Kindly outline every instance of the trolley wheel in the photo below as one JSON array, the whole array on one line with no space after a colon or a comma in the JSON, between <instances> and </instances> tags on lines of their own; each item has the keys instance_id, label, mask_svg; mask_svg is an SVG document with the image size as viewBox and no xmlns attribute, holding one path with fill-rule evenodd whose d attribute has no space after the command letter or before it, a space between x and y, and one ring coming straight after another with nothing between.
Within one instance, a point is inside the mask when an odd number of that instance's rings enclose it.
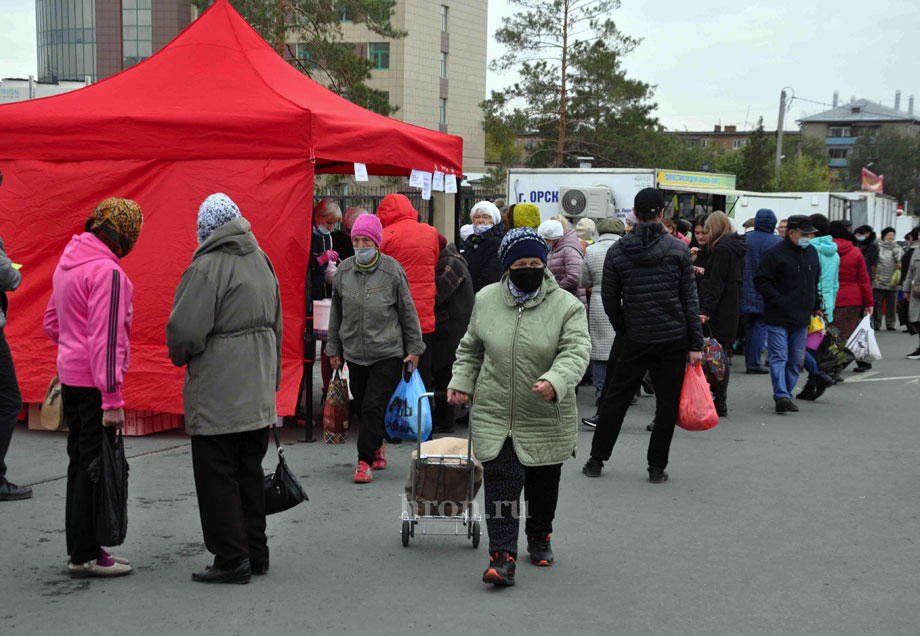
<instances>
[{"instance_id":1,"label":"trolley wheel","mask_svg":"<svg viewBox=\"0 0 920 636\"><path fill-rule=\"evenodd\" d=\"M418 523L418 521L412 521L410 525L410 529L409 534L411 538L414 538L415 528Z\"/></svg>"},{"instance_id":2,"label":"trolley wheel","mask_svg":"<svg viewBox=\"0 0 920 636\"><path fill-rule=\"evenodd\" d=\"M401 532L402 544L405 548L409 545L410 535L410 521L402 521L402 527Z\"/></svg>"},{"instance_id":3,"label":"trolley wheel","mask_svg":"<svg viewBox=\"0 0 920 636\"><path fill-rule=\"evenodd\" d=\"M480 541L481 533L480 522L476 521L471 523L472 537L472 546L474 549L478 548Z\"/></svg>"}]
</instances>

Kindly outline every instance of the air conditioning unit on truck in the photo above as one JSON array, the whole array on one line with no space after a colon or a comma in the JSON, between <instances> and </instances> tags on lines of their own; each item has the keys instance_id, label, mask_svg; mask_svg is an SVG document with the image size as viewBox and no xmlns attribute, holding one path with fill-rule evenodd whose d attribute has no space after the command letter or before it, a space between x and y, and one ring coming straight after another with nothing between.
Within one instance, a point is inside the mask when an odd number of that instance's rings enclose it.
<instances>
[{"instance_id":1,"label":"air conditioning unit on truck","mask_svg":"<svg viewBox=\"0 0 920 636\"><path fill-rule=\"evenodd\" d=\"M572 219L589 218L616 218L616 206L611 189L605 186L588 187L580 186L561 186L559 190L559 204L563 214Z\"/></svg>"}]
</instances>

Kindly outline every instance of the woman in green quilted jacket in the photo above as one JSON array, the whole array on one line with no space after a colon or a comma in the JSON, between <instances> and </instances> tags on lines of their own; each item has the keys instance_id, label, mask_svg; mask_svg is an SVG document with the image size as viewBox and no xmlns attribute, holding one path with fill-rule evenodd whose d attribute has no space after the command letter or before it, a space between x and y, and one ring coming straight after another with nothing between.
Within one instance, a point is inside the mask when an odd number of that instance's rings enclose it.
<instances>
[{"instance_id":1,"label":"woman in green quilted jacket","mask_svg":"<svg viewBox=\"0 0 920 636\"><path fill-rule=\"evenodd\" d=\"M499 282L486 286L477 295L469 327L459 346L448 393L449 403L462 404L472 399L471 432L475 457L483 463L485 508L490 545L490 563L482 579L497 586L513 586L517 553L520 495L523 490L527 515L525 527L531 563L544 567L553 564L550 537L558 496L562 462L575 453L577 425L576 387L588 365L591 346L585 308L575 296L561 289L546 266L548 246L532 228L517 228L505 235L498 252L504 274Z\"/></svg>"}]
</instances>

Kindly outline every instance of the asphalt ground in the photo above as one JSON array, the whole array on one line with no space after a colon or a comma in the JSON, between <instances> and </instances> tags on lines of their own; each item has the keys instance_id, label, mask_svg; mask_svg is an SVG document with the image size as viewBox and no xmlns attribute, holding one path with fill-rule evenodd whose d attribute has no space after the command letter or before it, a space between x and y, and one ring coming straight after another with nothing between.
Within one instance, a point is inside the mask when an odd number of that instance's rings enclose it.
<instances>
[{"instance_id":1,"label":"asphalt ground","mask_svg":"<svg viewBox=\"0 0 920 636\"><path fill-rule=\"evenodd\" d=\"M878 334L883 355L871 374L852 374L815 403L802 403L800 414L774 415L768 376L733 375L729 395L730 415L709 432L676 431L667 484L648 483L644 458L655 399L645 396L629 412L616 450L601 479L587 479L580 472L590 447L591 431L580 426L578 458L565 463L553 543L556 565L538 569L521 559L515 588L496 590L479 580L487 562L487 536L475 551L465 536L421 536L421 527L408 548L401 547L399 515L411 444L389 447L390 466L366 486L350 483L356 459L354 436L341 446L295 443L304 430L284 429L288 461L310 494L311 502L268 519L271 572L243 586L208 586L191 582L190 573L211 561L201 539L188 439L180 431L126 440L131 462L128 540L114 552L131 558L136 572L118 580L72 580L66 577L63 522L66 459L64 434L17 430L8 456L10 480L35 487L33 500L0 503L0 633L4 636L58 634L204 635L265 634L522 634L906 636L920 635L920 547L918 489L920 482L920 363L903 358L918 341L899 332ZM582 415L591 415L593 396L581 390ZM277 461L271 448L264 463L269 471Z\"/></svg>"}]
</instances>

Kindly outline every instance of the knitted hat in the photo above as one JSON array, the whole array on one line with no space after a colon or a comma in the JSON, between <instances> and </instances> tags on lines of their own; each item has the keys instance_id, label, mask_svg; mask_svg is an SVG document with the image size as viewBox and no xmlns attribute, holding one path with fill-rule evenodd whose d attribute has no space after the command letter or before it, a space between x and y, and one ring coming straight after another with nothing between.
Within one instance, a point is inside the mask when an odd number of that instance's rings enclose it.
<instances>
[{"instance_id":1,"label":"knitted hat","mask_svg":"<svg viewBox=\"0 0 920 636\"><path fill-rule=\"evenodd\" d=\"M240 208L224 193L215 193L206 198L199 208L197 224L198 245L203 244L216 229L241 216Z\"/></svg>"},{"instance_id":2,"label":"knitted hat","mask_svg":"<svg viewBox=\"0 0 920 636\"><path fill-rule=\"evenodd\" d=\"M533 228L513 228L505 235L499 247L498 254L503 270L507 270L516 260L523 258L540 258L545 265L547 259L548 247L546 243Z\"/></svg>"},{"instance_id":3,"label":"knitted hat","mask_svg":"<svg viewBox=\"0 0 920 636\"><path fill-rule=\"evenodd\" d=\"M627 213L626 219L628 223L636 224L638 221L636 217L634 212L632 210Z\"/></svg>"},{"instance_id":4,"label":"knitted hat","mask_svg":"<svg viewBox=\"0 0 920 636\"><path fill-rule=\"evenodd\" d=\"M374 215L370 214L366 214L358 217L355 221L351 231L351 237L364 236L368 238L379 248L382 241L382 226L380 220Z\"/></svg>"},{"instance_id":5,"label":"knitted hat","mask_svg":"<svg viewBox=\"0 0 920 636\"><path fill-rule=\"evenodd\" d=\"M489 201L480 201L474 205L470 212L470 220L472 221L474 214L479 211L489 214L492 219L492 223L495 225L499 224L501 220L501 215L497 206L493 203Z\"/></svg>"},{"instance_id":6,"label":"knitted hat","mask_svg":"<svg viewBox=\"0 0 920 636\"><path fill-rule=\"evenodd\" d=\"M596 228L598 235L609 234L614 234L621 235L625 233L625 226L623 222L618 219L612 218L606 218L597 222Z\"/></svg>"},{"instance_id":7,"label":"knitted hat","mask_svg":"<svg viewBox=\"0 0 920 636\"><path fill-rule=\"evenodd\" d=\"M537 205L530 203L521 203L512 206L512 210L509 215L513 222L512 226L517 228L528 227L535 229L540 225L540 212Z\"/></svg>"},{"instance_id":8,"label":"knitted hat","mask_svg":"<svg viewBox=\"0 0 920 636\"><path fill-rule=\"evenodd\" d=\"M88 232L93 233L109 247L114 254L120 258L126 256L133 248L137 240L143 224L143 217L141 209L136 202L124 198L112 197L104 200L98 204L85 224L84 229Z\"/></svg>"},{"instance_id":9,"label":"knitted hat","mask_svg":"<svg viewBox=\"0 0 920 636\"><path fill-rule=\"evenodd\" d=\"M576 225L575 231L579 239L586 241L593 240L596 227L595 222L589 218L581 218Z\"/></svg>"},{"instance_id":10,"label":"knitted hat","mask_svg":"<svg viewBox=\"0 0 920 636\"><path fill-rule=\"evenodd\" d=\"M564 234L564 229L561 223L553 219L542 222L537 229L539 236L546 240L556 240L561 239Z\"/></svg>"}]
</instances>

